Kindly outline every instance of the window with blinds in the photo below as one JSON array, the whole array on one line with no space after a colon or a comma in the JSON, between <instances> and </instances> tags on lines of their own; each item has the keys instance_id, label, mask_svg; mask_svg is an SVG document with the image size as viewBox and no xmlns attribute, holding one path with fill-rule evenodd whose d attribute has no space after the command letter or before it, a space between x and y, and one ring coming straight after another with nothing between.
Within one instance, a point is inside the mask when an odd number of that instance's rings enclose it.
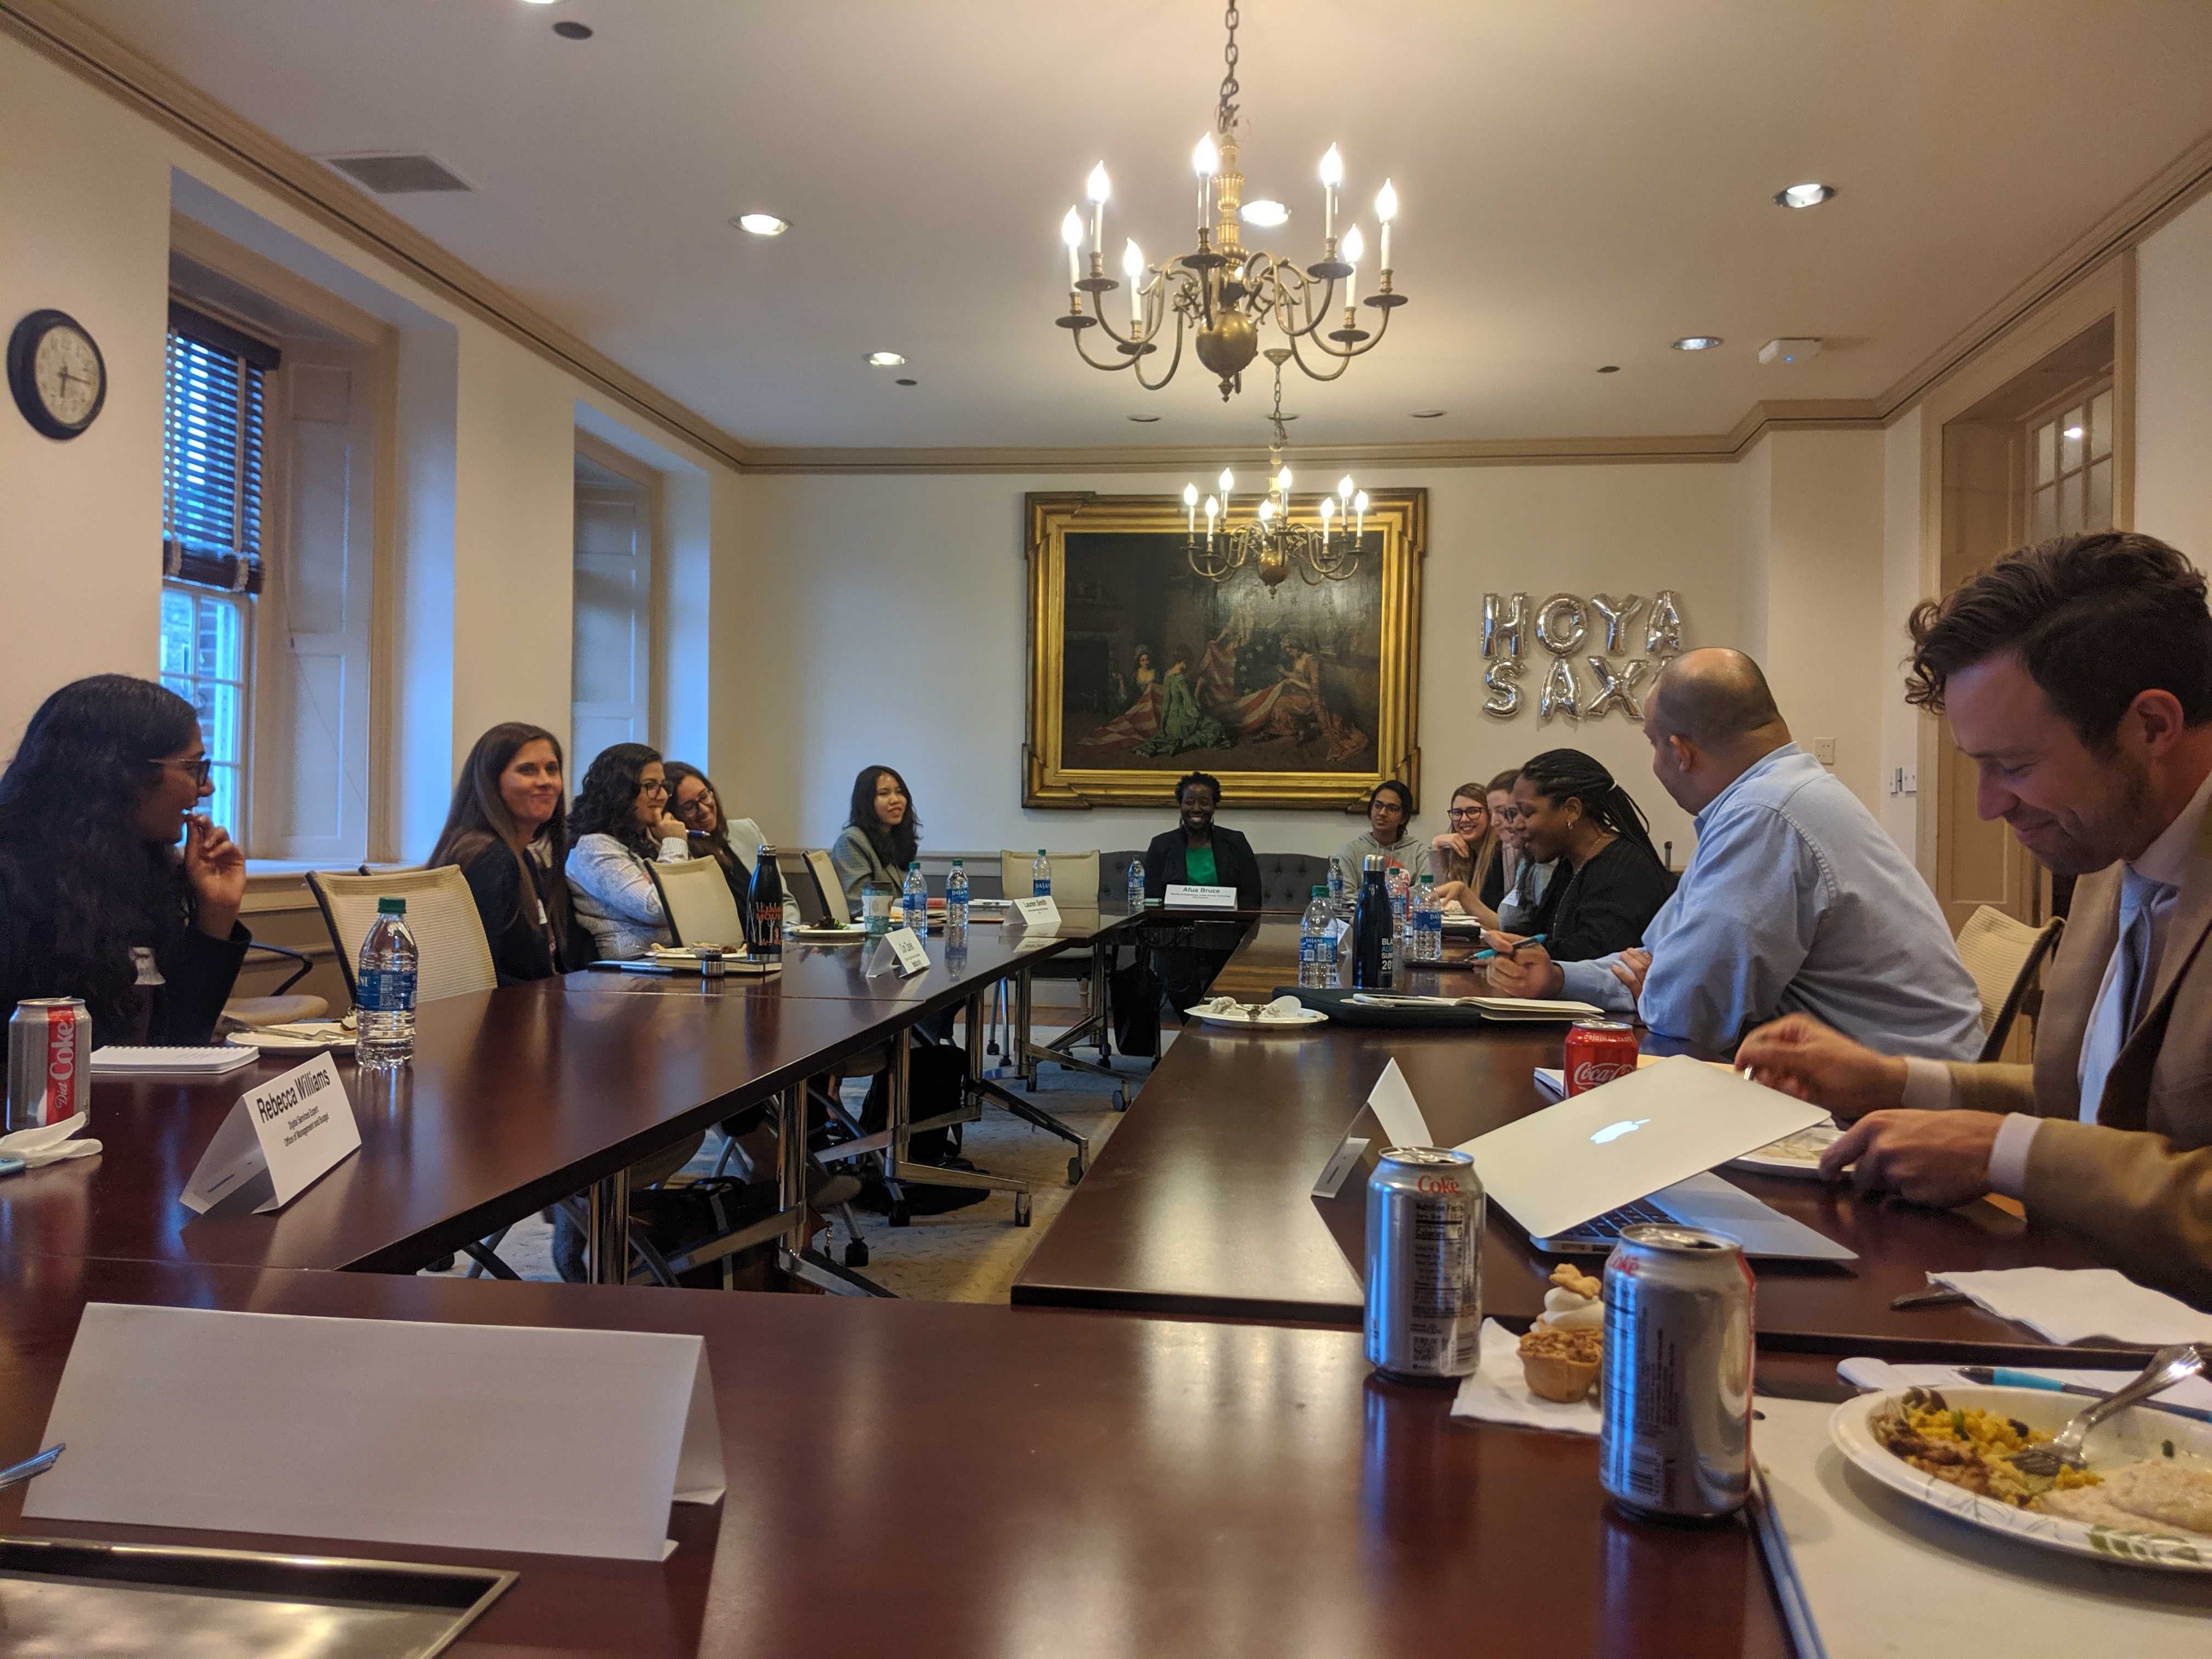
<instances>
[{"instance_id":1,"label":"window with blinds","mask_svg":"<svg viewBox=\"0 0 2212 1659\"><path fill-rule=\"evenodd\" d=\"M264 377L279 365L276 349L179 304L171 304L167 365L163 567L166 578L245 594L260 592Z\"/></svg>"}]
</instances>

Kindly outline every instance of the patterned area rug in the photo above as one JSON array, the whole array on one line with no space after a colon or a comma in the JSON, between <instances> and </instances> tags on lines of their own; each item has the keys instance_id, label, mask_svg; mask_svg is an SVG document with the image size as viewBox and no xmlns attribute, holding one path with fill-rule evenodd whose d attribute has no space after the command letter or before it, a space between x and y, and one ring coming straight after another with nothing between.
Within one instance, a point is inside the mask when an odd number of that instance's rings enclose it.
<instances>
[{"instance_id":1,"label":"patterned area rug","mask_svg":"<svg viewBox=\"0 0 2212 1659\"><path fill-rule=\"evenodd\" d=\"M1011 1195L994 1194L982 1202L939 1215L915 1215L905 1227L893 1227L886 1216L854 1210L870 1260L858 1270L897 1296L919 1299L1005 1304L1015 1276L1074 1190L1066 1181L1071 1144L993 1107L964 1129L964 1156L983 1170L1029 1182L1031 1194L1031 1225L1014 1225ZM1042 1067L1035 1102L1087 1139L1093 1158L1122 1119L1111 1103L1116 1082L1050 1065ZM514 1226L498 1248L499 1256L526 1279L554 1280L551 1226L535 1215ZM1115 1056L1116 1079L1133 1102L1155 1062ZM721 1149L721 1136L712 1132L686 1174L711 1174ZM833 1259L842 1261L848 1235L838 1222L824 1241ZM848 1101L856 1110L865 1092L865 1084L848 1085ZM462 1256L448 1274L462 1276L471 1264ZM1164 1045L1176 1035L1172 1026L1162 1033Z\"/></svg>"}]
</instances>

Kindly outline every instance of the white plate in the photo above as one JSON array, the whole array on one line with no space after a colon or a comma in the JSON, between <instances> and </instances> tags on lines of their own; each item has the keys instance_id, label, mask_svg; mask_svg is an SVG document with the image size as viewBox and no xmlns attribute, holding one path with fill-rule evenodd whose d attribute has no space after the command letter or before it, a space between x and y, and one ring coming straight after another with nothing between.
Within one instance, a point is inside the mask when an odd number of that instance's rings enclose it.
<instances>
[{"instance_id":1,"label":"white plate","mask_svg":"<svg viewBox=\"0 0 2212 1659\"><path fill-rule=\"evenodd\" d=\"M1979 1496L1922 1471L1883 1447L1870 1429L1870 1419L1895 1394L1873 1392L1839 1405L1829 1419L1830 1438L1845 1456L1882 1484L1969 1526L2046 1548L2104 1560L2195 1572L2212 1572L2212 1541L2122 1533ZM2084 1447L2093 1471L2160 1456L2164 1441L2173 1441L2179 1458L2197 1468L2212 1469L2212 1426L2174 1415L2136 1407L2099 1426ZM2025 1389L1945 1385L1940 1391L1948 1405L1990 1410L2054 1434L2087 1400L2080 1396ZM2129 1378L2115 1372L2115 1387Z\"/></svg>"},{"instance_id":2,"label":"white plate","mask_svg":"<svg viewBox=\"0 0 2212 1659\"><path fill-rule=\"evenodd\" d=\"M1724 1167L1751 1173L1820 1180L1820 1158L1827 1148L1841 1137L1843 1131L1835 1126L1817 1125L1728 1161Z\"/></svg>"},{"instance_id":3,"label":"white plate","mask_svg":"<svg viewBox=\"0 0 2212 1659\"><path fill-rule=\"evenodd\" d=\"M246 1028L227 1034L225 1041L231 1044L251 1047L274 1053L308 1054L353 1047L356 1033L337 1022L330 1022L326 1032L317 1023L298 1022L300 1028L317 1030L314 1037L304 1037Z\"/></svg>"},{"instance_id":4,"label":"white plate","mask_svg":"<svg viewBox=\"0 0 2212 1659\"><path fill-rule=\"evenodd\" d=\"M1302 1009L1292 1018L1255 1021L1240 1013L1226 1014L1214 1013L1194 1007L1184 1011L1187 1015L1207 1024L1243 1030L1300 1030L1328 1021L1326 1013L1319 1010Z\"/></svg>"}]
</instances>

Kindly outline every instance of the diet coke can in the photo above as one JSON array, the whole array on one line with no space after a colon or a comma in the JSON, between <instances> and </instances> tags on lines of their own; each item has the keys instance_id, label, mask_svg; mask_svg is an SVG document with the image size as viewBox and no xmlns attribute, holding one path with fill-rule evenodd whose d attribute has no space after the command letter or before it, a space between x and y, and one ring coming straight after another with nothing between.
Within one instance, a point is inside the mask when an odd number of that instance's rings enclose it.
<instances>
[{"instance_id":1,"label":"diet coke can","mask_svg":"<svg viewBox=\"0 0 2212 1659\"><path fill-rule=\"evenodd\" d=\"M64 1121L88 1107L91 1018L82 1000L70 997L23 1000L16 1007L9 1021L9 1073L3 1133L11 1133Z\"/></svg>"},{"instance_id":2,"label":"diet coke can","mask_svg":"<svg viewBox=\"0 0 2212 1659\"><path fill-rule=\"evenodd\" d=\"M1569 1097L1636 1071L1638 1063L1639 1044L1634 1029L1624 1023L1590 1018L1575 1022L1565 1039L1565 1095Z\"/></svg>"},{"instance_id":3,"label":"diet coke can","mask_svg":"<svg viewBox=\"0 0 2212 1659\"><path fill-rule=\"evenodd\" d=\"M1753 1354L1753 1278L1739 1243L1722 1235L1669 1223L1626 1227L1604 1269L1601 1449L1601 1485L1619 1504L1640 1513L1669 1518L1711 1519L1733 1513L1746 1502L1749 1480Z\"/></svg>"},{"instance_id":4,"label":"diet coke can","mask_svg":"<svg viewBox=\"0 0 2212 1659\"><path fill-rule=\"evenodd\" d=\"M1468 1153L1449 1150L1404 1148L1386 1150L1369 1180L1367 1191L1364 1351L1368 1361L1386 1376L1407 1382L1450 1382L1477 1370L1481 1321L1480 1251L1486 1218L1485 1194Z\"/></svg>"}]
</instances>

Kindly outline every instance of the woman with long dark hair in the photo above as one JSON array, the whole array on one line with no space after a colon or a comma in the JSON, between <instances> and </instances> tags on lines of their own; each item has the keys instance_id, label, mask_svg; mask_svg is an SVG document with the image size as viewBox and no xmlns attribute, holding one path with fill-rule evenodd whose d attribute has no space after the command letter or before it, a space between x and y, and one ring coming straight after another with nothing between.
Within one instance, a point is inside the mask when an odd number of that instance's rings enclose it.
<instances>
[{"instance_id":1,"label":"woman with long dark hair","mask_svg":"<svg viewBox=\"0 0 2212 1659\"><path fill-rule=\"evenodd\" d=\"M679 862L690 858L686 827L665 811L669 791L659 752L643 744L611 744L591 762L568 818L574 841L565 864L574 914L593 939L602 959L638 958L673 939L662 901L646 866L649 861Z\"/></svg>"},{"instance_id":2,"label":"woman with long dark hair","mask_svg":"<svg viewBox=\"0 0 2212 1659\"><path fill-rule=\"evenodd\" d=\"M900 888L907 867L918 855L921 822L902 776L890 766L872 765L862 768L855 780L850 799L847 823L830 849L831 861L842 885L848 912L860 914L861 889L872 880Z\"/></svg>"},{"instance_id":3,"label":"woman with long dark hair","mask_svg":"<svg viewBox=\"0 0 2212 1659\"><path fill-rule=\"evenodd\" d=\"M428 864L459 866L471 889L490 947L500 985L526 982L580 969L593 958L592 944L575 923L564 866L568 848L562 751L554 734L534 725L507 721L486 731L471 748L457 779L448 816Z\"/></svg>"},{"instance_id":4,"label":"woman with long dark hair","mask_svg":"<svg viewBox=\"0 0 2212 1659\"><path fill-rule=\"evenodd\" d=\"M246 858L227 833L192 810L214 791L193 706L156 683L110 673L77 680L52 693L33 716L0 781L0 1008L32 997L80 997L88 1006L97 1045L197 1045L209 1042L251 940L237 920L246 890Z\"/></svg>"},{"instance_id":5,"label":"woman with long dark hair","mask_svg":"<svg viewBox=\"0 0 2212 1659\"><path fill-rule=\"evenodd\" d=\"M1674 883L1652 843L1644 812L1601 763L1583 751L1561 748L1540 754L1522 766L1514 787L1526 853L1534 860L1565 860L1547 889L1531 931L1545 934L1545 951L1554 961L1583 961L1639 946L1647 926L1672 891ZM1507 936L1495 935L1492 945L1501 945Z\"/></svg>"},{"instance_id":6,"label":"woman with long dark hair","mask_svg":"<svg viewBox=\"0 0 2212 1659\"><path fill-rule=\"evenodd\" d=\"M724 816L720 797L711 779L697 767L675 760L665 763L665 775L670 789L670 813L685 826L690 854L714 858L724 875L742 917L750 915L750 863L732 842L729 820ZM759 842L756 838L750 850L757 860Z\"/></svg>"}]
</instances>

